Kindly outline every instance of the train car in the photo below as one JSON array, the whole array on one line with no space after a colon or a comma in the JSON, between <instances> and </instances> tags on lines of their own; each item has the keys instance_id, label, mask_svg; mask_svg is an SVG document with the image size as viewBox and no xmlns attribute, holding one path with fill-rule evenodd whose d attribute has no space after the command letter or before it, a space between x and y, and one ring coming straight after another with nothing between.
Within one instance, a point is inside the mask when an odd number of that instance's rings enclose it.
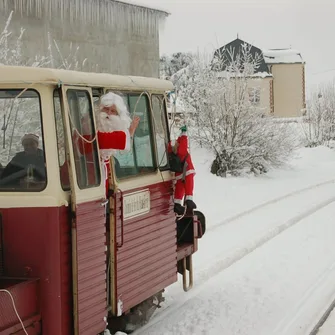
<instances>
[{"instance_id":1,"label":"train car","mask_svg":"<svg viewBox=\"0 0 335 335\"><path fill-rule=\"evenodd\" d=\"M38 335L101 335L106 329L131 331L147 321L163 300L163 289L177 281L178 272L183 276L183 290L188 291L193 285L192 254L198 250L198 240L204 233L204 215L200 212L188 213L177 223L173 208L173 175L169 170L166 148L169 136L166 106L166 92L174 88L170 82L152 78L121 76L50 69L4 66L0 66L0 115L1 119L0 190L0 335ZM109 179L110 189L107 198L103 179L95 128L94 109L101 95L108 91L116 92L122 95L131 113L139 115L141 120L135 134L131 150L117 152L111 160L112 170ZM76 138L83 135L82 118L89 115L90 130L92 137L90 154L81 153Z\"/></svg>"}]
</instances>

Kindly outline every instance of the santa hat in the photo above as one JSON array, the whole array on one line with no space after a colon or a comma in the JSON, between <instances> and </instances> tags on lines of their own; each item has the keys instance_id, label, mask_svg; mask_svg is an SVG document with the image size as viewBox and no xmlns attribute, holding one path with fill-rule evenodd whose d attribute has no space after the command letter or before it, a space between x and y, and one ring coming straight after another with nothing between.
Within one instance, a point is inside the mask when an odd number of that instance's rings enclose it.
<instances>
[{"instance_id":1,"label":"santa hat","mask_svg":"<svg viewBox=\"0 0 335 335\"><path fill-rule=\"evenodd\" d=\"M32 140L36 142L38 145L39 143L39 136L37 134L29 133L27 134L26 134L22 137L21 142L23 146L24 141L28 140Z\"/></svg>"}]
</instances>

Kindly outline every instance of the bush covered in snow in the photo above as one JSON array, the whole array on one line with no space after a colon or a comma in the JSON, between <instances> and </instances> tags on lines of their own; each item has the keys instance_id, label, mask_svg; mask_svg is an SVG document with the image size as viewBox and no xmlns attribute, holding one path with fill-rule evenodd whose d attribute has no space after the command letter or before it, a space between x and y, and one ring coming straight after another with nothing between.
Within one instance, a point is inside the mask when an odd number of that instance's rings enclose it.
<instances>
[{"instance_id":1,"label":"bush covered in snow","mask_svg":"<svg viewBox=\"0 0 335 335\"><path fill-rule=\"evenodd\" d=\"M255 71L258 67L260 60L257 56L253 58L250 53L250 46L246 44L242 49L240 54L235 57L231 57L230 63L226 65L226 71L219 73L213 70L213 62L210 66L207 58L197 56L187 68L180 72L178 79L178 98L182 100L185 109L186 121L190 126L192 138L202 145L213 151L216 157L211 168L211 172L219 176L226 176L227 174L238 175L246 171L257 173L267 172L268 168L284 164L296 146L296 142L290 127L285 123L276 122L272 117L268 116L268 112L259 107L250 97L250 80L260 80Z\"/></svg>"},{"instance_id":2,"label":"bush covered in snow","mask_svg":"<svg viewBox=\"0 0 335 335\"><path fill-rule=\"evenodd\" d=\"M329 145L335 138L335 80L332 82L326 83L320 86L319 91L312 93L307 105L307 109L303 126L303 128L308 147L315 147L321 145Z\"/></svg>"}]
</instances>

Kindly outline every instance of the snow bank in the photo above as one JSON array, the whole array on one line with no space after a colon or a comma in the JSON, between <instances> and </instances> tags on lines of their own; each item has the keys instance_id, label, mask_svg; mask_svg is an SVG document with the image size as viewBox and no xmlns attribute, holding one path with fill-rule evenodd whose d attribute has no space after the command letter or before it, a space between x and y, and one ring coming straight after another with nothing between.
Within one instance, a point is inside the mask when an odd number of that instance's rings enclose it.
<instances>
[{"instance_id":1,"label":"snow bank","mask_svg":"<svg viewBox=\"0 0 335 335\"><path fill-rule=\"evenodd\" d=\"M221 222L243 211L262 203L304 187L335 178L335 151L327 147L306 148L302 148L296 151L295 156L285 167L269 171L266 175L256 177L252 176L235 178L235 177L222 178L215 176L210 173L210 166L215 156L204 149L197 147L193 145L191 149L192 157L197 173L195 177L195 192L194 197L199 209L205 213L209 227L218 225Z\"/></svg>"}]
</instances>

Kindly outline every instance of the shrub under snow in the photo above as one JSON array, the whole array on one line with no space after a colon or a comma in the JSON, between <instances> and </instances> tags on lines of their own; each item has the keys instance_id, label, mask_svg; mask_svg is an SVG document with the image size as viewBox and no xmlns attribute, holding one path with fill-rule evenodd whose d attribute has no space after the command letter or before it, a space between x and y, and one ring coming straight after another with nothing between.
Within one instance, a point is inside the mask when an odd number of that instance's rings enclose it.
<instances>
[{"instance_id":1,"label":"shrub under snow","mask_svg":"<svg viewBox=\"0 0 335 335\"><path fill-rule=\"evenodd\" d=\"M257 173L265 172L271 167L278 167L287 161L296 146L296 142L291 128L285 123L280 123L268 115L268 111L261 109L250 97L250 80L261 80L255 72L258 66L259 58L251 58L249 45L244 45L240 54L226 65L224 73L213 71L206 61L201 60L200 57L195 58L192 63L180 73L177 84L179 88L178 97L183 103L186 120L190 127L192 138L202 145L213 151L216 157L211 168L211 172L219 176L226 176L227 174L238 175L246 171Z\"/></svg>"}]
</instances>

